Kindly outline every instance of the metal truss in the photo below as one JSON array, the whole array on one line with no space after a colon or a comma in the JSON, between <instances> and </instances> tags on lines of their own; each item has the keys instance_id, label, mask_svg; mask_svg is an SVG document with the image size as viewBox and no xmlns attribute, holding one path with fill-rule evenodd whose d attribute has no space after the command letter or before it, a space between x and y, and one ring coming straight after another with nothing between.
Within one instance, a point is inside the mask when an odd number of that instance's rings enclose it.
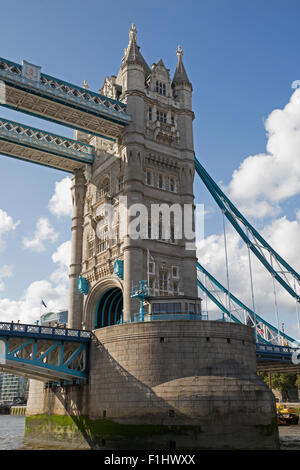
<instances>
[{"instance_id":1,"label":"metal truss","mask_svg":"<svg viewBox=\"0 0 300 470\"><path fill-rule=\"evenodd\" d=\"M40 67L26 63L22 65L0 58L0 78L6 85L6 92L5 106L46 119L111 140L114 140L122 134L123 128L131 122L131 117L127 113L125 104L86 89L39 72ZM28 65L30 66L32 75L28 71Z\"/></svg>"},{"instance_id":2,"label":"metal truss","mask_svg":"<svg viewBox=\"0 0 300 470\"><path fill-rule=\"evenodd\" d=\"M269 272L273 278L277 280L280 284L297 302L297 308L299 307L300 299L300 275L272 248L238 210L222 191L209 175L197 159L195 157L196 170L198 174L224 214L235 229L250 249Z\"/></svg>"},{"instance_id":3,"label":"metal truss","mask_svg":"<svg viewBox=\"0 0 300 470\"><path fill-rule=\"evenodd\" d=\"M66 171L72 171L87 164L93 164L93 147L78 141L54 134L50 133L15 122L0 118L0 152L7 155L45 165L50 166Z\"/></svg>"},{"instance_id":4,"label":"metal truss","mask_svg":"<svg viewBox=\"0 0 300 470\"><path fill-rule=\"evenodd\" d=\"M198 277L198 285L201 289L209 298L224 314L228 320L231 320L237 323L242 323L257 329L256 330L256 337L259 342L277 345L294 345L299 343L296 340L285 333L277 329L248 307L230 292L218 281L197 261L197 268L205 277L205 283L203 284ZM225 305L227 299L230 299L230 310L228 310L228 306Z\"/></svg>"},{"instance_id":5,"label":"metal truss","mask_svg":"<svg viewBox=\"0 0 300 470\"><path fill-rule=\"evenodd\" d=\"M83 330L72 330L64 328L56 328L39 326L8 323L0 322L0 339L4 344L4 352L0 357L0 369L6 371L38 380L49 382L71 381L75 380L85 381L88 376L89 348L91 340L91 332Z\"/></svg>"}]
</instances>

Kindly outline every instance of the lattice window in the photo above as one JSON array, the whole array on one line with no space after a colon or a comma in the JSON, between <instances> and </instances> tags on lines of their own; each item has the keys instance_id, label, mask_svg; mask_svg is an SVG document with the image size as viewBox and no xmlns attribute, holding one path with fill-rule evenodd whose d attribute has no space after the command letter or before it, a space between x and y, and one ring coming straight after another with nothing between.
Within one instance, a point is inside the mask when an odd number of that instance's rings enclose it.
<instances>
[{"instance_id":1,"label":"lattice window","mask_svg":"<svg viewBox=\"0 0 300 470\"><path fill-rule=\"evenodd\" d=\"M157 110L156 116L157 120L163 123L166 123L167 121L167 113L159 110Z\"/></svg>"},{"instance_id":2,"label":"lattice window","mask_svg":"<svg viewBox=\"0 0 300 470\"><path fill-rule=\"evenodd\" d=\"M162 95L166 95L166 84L162 82L156 81L156 86L155 88L156 92Z\"/></svg>"},{"instance_id":3,"label":"lattice window","mask_svg":"<svg viewBox=\"0 0 300 470\"><path fill-rule=\"evenodd\" d=\"M109 240L108 232L108 228L106 227L99 231L98 235L96 249L97 247L97 254L98 254L104 251L108 248L109 244L108 242Z\"/></svg>"},{"instance_id":4,"label":"lattice window","mask_svg":"<svg viewBox=\"0 0 300 470\"><path fill-rule=\"evenodd\" d=\"M167 271L163 270L162 269L159 273L159 288L162 293L166 293L168 290L168 275Z\"/></svg>"},{"instance_id":5,"label":"lattice window","mask_svg":"<svg viewBox=\"0 0 300 470\"><path fill-rule=\"evenodd\" d=\"M110 180L108 176L105 176L101 181L97 189L97 200L98 200L105 196L109 195L110 191Z\"/></svg>"}]
</instances>

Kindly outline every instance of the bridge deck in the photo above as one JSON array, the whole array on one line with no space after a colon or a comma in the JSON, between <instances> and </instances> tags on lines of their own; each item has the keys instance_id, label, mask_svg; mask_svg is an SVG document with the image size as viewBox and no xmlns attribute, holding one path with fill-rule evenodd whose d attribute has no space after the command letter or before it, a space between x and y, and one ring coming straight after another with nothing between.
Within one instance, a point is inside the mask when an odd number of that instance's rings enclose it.
<instances>
[{"instance_id":1,"label":"bridge deck","mask_svg":"<svg viewBox=\"0 0 300 470\"><path fill-rule=\"evenodd\" d=\"M117 138L122 134L124 126L128 125L132 119L126 112L126 105L120 102L45 74L40 73L40 68L24 61L22 65L0 58L0 80L5 83L5 99L1 105L67 126L113 140Z\"/></svg>"},{"instance_id":2,"label":"bridge deck","mask_svg":"<svg viewBox=\"0 0 300 470\"><path fill-rule=\"evenodd\" d=\"M267 344L256 343L257 372L261 372L265 371L287 373L292 374L296 374L300 373L300 364L298 365L293 363L292 358L293 354L297 349L286 346Z\"/></svg>"},{"instance_id":3,"label":"bridge deck","mask_svg":"<svg viewBox=\"0 0 300 470\"><path fill-rule=\"evenodd\" d=\"M0 322L0 370L47 382L55 381L86 380L88 376L89 358L89 346L91 341L92 335L91 331L62 328L57 328L34 325L29 325Z\"/></svg>"},{"instance_id":4,"label":"bridge deck","mask_svg":"<svg viewBox=\"0 0 300 470\"><path fill-rule=\"evenodd\" d=\"M92 165L93 161L93 147L75 140L47 132L18 123L0 118L0 154L20 159L66 171L71 172L82 167L86 164Z\"/></svg>"}]
</instances>

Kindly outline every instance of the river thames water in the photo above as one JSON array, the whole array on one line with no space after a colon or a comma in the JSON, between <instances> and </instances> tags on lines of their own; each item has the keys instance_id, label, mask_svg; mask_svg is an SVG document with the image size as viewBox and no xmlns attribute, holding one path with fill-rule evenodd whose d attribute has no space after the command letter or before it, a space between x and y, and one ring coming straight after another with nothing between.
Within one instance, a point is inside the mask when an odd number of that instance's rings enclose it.
<instances>
[{"instance_id":1,"label":"river thames water","mask_svg":"<svg viewBox=\"0 0 300 470\"><path fill-rule=\"evenodd\" d=\"M23 440L25 424L25 417L21 416L0 415L0 450L32 449L37 450L59 450L59 448L34 446L24 445ZM299 425L287 426L280 426L279 429L281 448L283 450L300 450L300 423Z\"/></svg>"}]
</instances>

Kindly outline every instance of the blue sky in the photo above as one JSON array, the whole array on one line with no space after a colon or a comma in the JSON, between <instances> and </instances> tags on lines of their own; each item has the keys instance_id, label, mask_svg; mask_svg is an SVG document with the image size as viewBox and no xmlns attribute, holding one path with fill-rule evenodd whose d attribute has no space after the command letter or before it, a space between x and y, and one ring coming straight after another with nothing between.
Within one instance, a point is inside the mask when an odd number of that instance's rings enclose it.
<instances>
[{"instance_id":1,"label":"blue sky","mask_svg":"<svg viewBox=\"0 0 300 470\"><path fill-rule=\"evenodd\" d=\"M193 85L194 133L196 155L216 181L220 182L248 209L232 183L232 175L247 157L266 152L267 136L265 121L273 110L285 108L293 93L291 86L293 81L300 78L299 52L300 36L299 21L300 5L298 1L258 0L156 1L120 1L108 2L91 0L81 1L53 0L49 3L34 0L1 2L0 56L19 63L24 59L41 66L43 72L79 85L86 79L91 89L96 91L102 86L105 76L117 73L128 41L128 33L131 23L135 23L138 31L138 41L143 55L149 65L161 58L173 74L177 63L176 50L178 43L183 47L185 68ZM0 253L0 266L12 266L11 276L4 278L0 298L8 300L1 306L9 311L11 302L15 302L14 315L18 310L18 303L30 285L35 282L48 279L59 265L50 258L60 245L70 239L70 217L56 215L49 211L48 204L55 191L55 183L61 181L68 174L0 156L0 208L19 226L3 234L4 246ZM263 230L280 223L280 228L269 236L274 240L282 228L282 244L287 239L281 221L284 216L292 223L295 230L296 216L300 206L298 189L274 202L274 192L279 186L275 176L274 184L269 184L269 194L248 194L252 202L263 197L277 206L277 210L256 218L250 210L249 216L256 227ZM221 218L204 186L198 180L195 185L196 200L205 204L208 213L205 222L205 236L220 236ZM24 248L23 237L32 238L39 218L46 218L58 237L45 240L45 250L39 252ZM72 136L72 130L1 108L1 116L68 136ZM282 315L291 332L295 323L292 311L284 307ZM220 274L220 266L212 263L212 256L206 256L208 267L216 269L215 275ZM211 238L201 249L212 251ZM266 308L271 315L272 308L261 302L260 309ZM299 267L299 253L294 265ZM291 184L288 174L286 184Z\"/></svg>"}]
</instances>

